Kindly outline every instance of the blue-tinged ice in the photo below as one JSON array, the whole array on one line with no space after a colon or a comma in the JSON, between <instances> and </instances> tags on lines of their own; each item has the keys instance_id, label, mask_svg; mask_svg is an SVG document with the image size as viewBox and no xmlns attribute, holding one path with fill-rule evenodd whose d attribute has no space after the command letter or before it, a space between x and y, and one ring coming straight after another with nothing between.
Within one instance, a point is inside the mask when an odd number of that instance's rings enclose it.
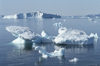
<instances>
[{"instance_id":1,"label":"blue-tinged ice","mask_svg":"<svg viewBox=\"0 0 100 66\"><path fill-rule=\"evenodd\" d=\"M1 18L6 19L21 19L34 18L61 18L61 16L60 15L52 14L45 13L38 11L34 12L24 13L18 13L11 15L5 15Z\"/></svg>"}]
</instances>

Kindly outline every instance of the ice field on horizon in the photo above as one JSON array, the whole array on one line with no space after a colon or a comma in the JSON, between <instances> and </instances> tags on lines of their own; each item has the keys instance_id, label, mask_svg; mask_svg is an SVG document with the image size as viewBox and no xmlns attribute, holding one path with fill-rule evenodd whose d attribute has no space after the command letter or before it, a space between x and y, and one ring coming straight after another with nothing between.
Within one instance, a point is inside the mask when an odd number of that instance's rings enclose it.
<instances>
[{"instance_id":1,"label":"ice field on horizon","mask_svg":"<svg viewBox=\"0 0 100 66\"><path fill-rule=\"evenodd\" d=\"M60 15L52 14L44 13L40 11L36 11L36 12L22 13L19 13L11 15L5 15L1 17L4 19L21 19L34 18L51 18L49 19L54 18L61 18L61 16Z\"/></svg>"}]
</instances>

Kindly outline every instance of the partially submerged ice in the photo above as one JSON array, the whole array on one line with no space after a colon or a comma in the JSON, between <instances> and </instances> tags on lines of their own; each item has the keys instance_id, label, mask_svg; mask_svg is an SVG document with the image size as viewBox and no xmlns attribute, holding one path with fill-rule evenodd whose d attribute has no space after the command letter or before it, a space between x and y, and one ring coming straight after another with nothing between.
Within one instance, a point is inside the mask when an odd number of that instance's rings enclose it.
<instances>
[{"instance_id":1,"label":"partially submerged ice","mask_svg":"<svg viewBox=\"0 0 100 66\"><path fill-rule=\"evenodd\" d=\"M91 44L95 44L93 43L97 42L98 36L96 32L96 34L90 33L92 34L88 35L83 31L79 30L74 30L73 28L73 30L65 28L66 27L61 27L60 29L59 27L58 34L53 41L57 44L75 44L73 45L78 44L83 45L84 44L86 45Z\"/></svg>"},{"instance_id":2,"label":"partially submerged ice","mask_svg":"<svg viewBox=\"0 0 100 66\"><path fill-rule=\"evenodd\" d=\"M75 63L79 61L79 59L75 57L74 58L69 60L69 62Z\"/></svg>"},{"instance_id":3,"label":"partially submerged ice","mask_svg":"<svg viewBox=\"0 0 100 66\"><path fill-rule=\"evenodd\" d=\"M33 47L33 49L34 47L36 51L37 49L39 53L43 55L42 56L43 58L54 57L59 57L57 58L64 56L65 52L65 49L64 48L60 48L59 46L58 50L56 47L55 50L53 52L49 52L45 50L47 49L44 47L37 46L34 42Z\"/></svg>"}]
</instances>

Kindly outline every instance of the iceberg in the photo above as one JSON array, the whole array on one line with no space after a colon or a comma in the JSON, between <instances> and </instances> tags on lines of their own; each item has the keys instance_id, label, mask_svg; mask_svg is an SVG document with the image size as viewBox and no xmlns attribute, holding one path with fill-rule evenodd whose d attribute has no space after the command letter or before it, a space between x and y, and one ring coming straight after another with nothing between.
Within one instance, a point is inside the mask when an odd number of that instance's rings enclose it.
<instances>
[{"instance_id":1,"label":"iceberg","mask_svg":"<svg viewBox=\"0 0 100 66\"><path fill-rule=\"evenodd\" d=\"M22 47L23 48L27 48L25 49L29 48L27 49L32 48L32 44L33 42L38 43L39 43L41 42L41 38L39 37L40 36L34 33L27 27L13 26L9 26L5 28L7 29L6 30L11 33L12 33L13 36L18 37L16 39L11 42L16 45L16 46L20 48L21 45Z\"/></svg>"},{"instance_id":2,"label":"iceberg","mask_svg":"<svg viewBox=\"0 0 100 66\"><path fill-rule=\"evenodd\" d=\"M32 43L36 43L40 44L41 43L46 43L50 42L48 43L52 42L51 38L53 37L50 37L46 34L44 30L41 32L41 35L35 33L31 31L28 27L14 26L10 26L6 27L6 30L12 34L13 36L18 37L16 39L11 42L19 46L19 44L23 44L23 48L25 44L25 46L30 45L31 45L30 48L32 45Z\"/></svg>"},{"instance_id":3,"label":"iceberg","mask_svg":"<svg viewBox=\"0 0 100 66\"><path fill-rule=\"evenodd\" d=\"M62 27L58 29L58 35L56 36L48 36L44 30L41 32L41 35L33 32L27 27L15 26L10 26L6 27L6 30L12 34L12 35L16 37L16 39L11 42L19 46L19 44L23 44L23 47L27 47L27 46L32 48L32 44L34 43L39 44L44 43L48 43L63 44L67 44L78 45L76 44L81 45L88 45L95 44L96 43L98 39L98 35L95 33L96 34L92 33L89 35L87 35L84 31L80 30L73 29L73 30L65 28L67 27Z\"/></svg>"},{"instance_id":4,"label":"iceberg","mask_svg":"<svg viewBox=\"0 0 100 66\"><path fill-rule=\"evenodd\" d=\"M34 18L61 18L61 16L60 15L52 14L45 13L38 11L37 12L33 12L25 13L19 13L12 15L5 15L1 18L6 19L21 19Z\"/></svg>"},{"instance_id":5,"label":"iceberg","mask_svg":"<svg viewBox=\"0 0 100 66\"><path fill-rule=\"evenodd\" d=\"M58 34L53 41L57 44L72 44L76 45L74 44L84 45L95 44L93 43L97 42L98 37L97 33L93 34L92 32L90 35L87 35L84 31L78 30L73 29L73 30L65 28L66 27L61 27L60 29L59 27Z\"/></svg>"}]
</instances>

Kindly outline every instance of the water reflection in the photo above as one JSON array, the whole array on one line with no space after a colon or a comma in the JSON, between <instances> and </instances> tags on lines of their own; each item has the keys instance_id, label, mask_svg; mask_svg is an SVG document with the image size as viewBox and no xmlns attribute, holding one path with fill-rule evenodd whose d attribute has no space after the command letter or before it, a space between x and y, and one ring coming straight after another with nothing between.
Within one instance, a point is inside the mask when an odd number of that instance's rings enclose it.
<instances>
[{"instance_id":1,"label":"water reflection","mask_svg":"<svg viewBox=\"0 0 100 66\"><path fill-rule=\"evenodd\" d=\"M35 62L33 62L35 66L40 66L46 63L47 62L53 63L51 62L55 61L54 62L56 61L56 63L64 65L69 62L69 59L74 57L78 57L73 53L79 53L77 54L87 52L93 50L95 45L94 44L88 45L57 45L53 43L46 44L48 43L44 44L39 44L29 43L25 43L24 46L24 48L21 47L17 49L17 46L16 48L14 47L15 48L12 52L10 51L11 52L9 56L8 57L14 56L12 57L15 58L20 59L17 57L23 57L21 60L24 58L28 58L30 55L31 54L31 58L33 54L33 59L31 59ZM69 58L67 57L69 53L70 54L71 54ZM31 50L31 53L28 53L30 52ZM51 60L52 58L53 60L54 61ZM38 58L35 58L36 57Z\"/></svg>"}]
</instances>

